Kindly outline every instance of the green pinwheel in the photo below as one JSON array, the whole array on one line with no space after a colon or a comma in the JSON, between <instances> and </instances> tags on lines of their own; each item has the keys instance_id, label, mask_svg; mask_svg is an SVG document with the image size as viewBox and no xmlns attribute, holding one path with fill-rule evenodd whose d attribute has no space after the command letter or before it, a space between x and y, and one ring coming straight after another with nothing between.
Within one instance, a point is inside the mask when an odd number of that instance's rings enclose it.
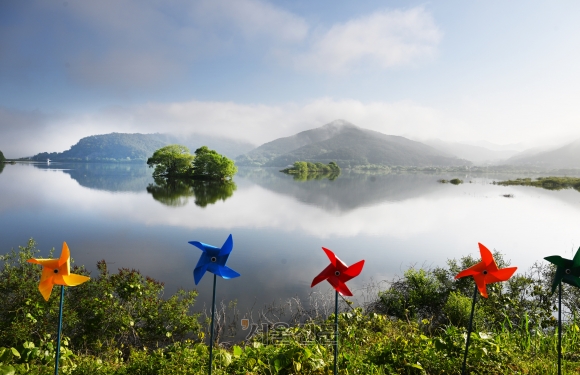
<instances>
[{"instance_id":1,"label":"green pinwheel","mask_svg":"<svg viewBox=\"0 0 580 375\"><path fill-rule=\"evenodd\" d=\"M553 294L560 283L564 282L570 285L580 288L580 247L572 260L563 258L560 256L550 256L543 258L553 264L557 267L553 281L551 293Z\"/></svg>"},{"instance_id":2,"label":"green pinwheel","mask_svg":"<svg viewBox=\"0 0 580 375\"><path fill-rule=\"evenodd\" d=\"M580 247L572 260L566 259L559 256L550 256L543 258L546 260L557 266L552 285L551 293L553 294L558 287L558 375L561 375L562 359L562 319L561 315L562 307L562 281L570 285L580 288Z\"/></svg>"}]
</instances>

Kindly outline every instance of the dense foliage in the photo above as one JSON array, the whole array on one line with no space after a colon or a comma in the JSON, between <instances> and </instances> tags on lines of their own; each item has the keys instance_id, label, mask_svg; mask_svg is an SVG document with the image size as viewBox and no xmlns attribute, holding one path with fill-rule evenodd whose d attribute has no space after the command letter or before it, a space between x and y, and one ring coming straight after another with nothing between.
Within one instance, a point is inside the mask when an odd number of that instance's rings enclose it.
<instances>
[{"instance_id":1,"label":"dense foliage","mask_svg":"<svg viewBox=\"0 0 580 375\"><path fill-rule=\"evenodd\" d=\"M232 160L222 155L221 155L205 146L202 146L195 151L195 158L193 161L193 167L191 172L193 177L197 178L213 180L222 180L231 179L237 172L237 168Z\"/></svg>"},{"instance_id":2,"label":"dense foliage","mask_svg":"<svg viewBox=\"0 0 580 375\"><path fill-rule=\"evenodd\" d=\"M1 150L0 153L0 163L3 163L6 159L3 153L2 152Z\"/></svg>"},{"instance_id":3,"label":"dense foliage","mask_svg":"<svg viewBox=\"0 0 580 375\"><path fill-rule=\"evenodd\" d=\"M513 180L509 180L497 182L498 185L509 186L513 185L530 186L539 187L550 190L558 190L572 188L580 192L580 178L574 177L538 177L535 181L530 178L520 178Z\"/></svg>"},{"instance_id":4,"label":"dense foliage","mask_svg":"<svg viewBox=\"0 0 580 375\"><path fill-rule=\"evenodd\" d=\"M126 358L132 349L165 346L173 342L197 337L200 327L198 316L190 311L195 301L196 292L181 290L169 298L163 298L163 283L142 275L139 271L123 268L111 274L104 260L97 263L98 275L92 275L91 279L80 287L65 288L65 318L63 322L63 334L68 337L68 347L73 351L107 356L115 353ZM28 342L44 345L54 337L57 322L60 287L54 287L51 297L47 303L38 292L38 282L42 267L27 263L27 259L40 256L34 240L30 240L27 245L0 257L2 267L0 271L0 297L2 304L0 311L0 342L2 346L20 348ZM89 275L84 267L73 267L73 273Z\"/></svg>"},{"instance_id":5,"label":"dense foliage","mask_svg":"<svg viewBox=\"0 0 580 375\"><path fill-rule=\"evenodd\" d=\"M336 163L332 161L327 165L319 162L315 163L303 161L296 161L293 165L280 171L281 172L294 175L294 179L303 181L313 179L327 178L331 180L336 179L340 175L341 171L340 167Z\"/></svg>"},{"instance_id":6,"label":"dense foliage","mask_svg":"<svg viewBox=\"0 0 580 375\"><path fill-rule=\"evenodd\" d=\"M152 156L146 161L149 167L154 169L153 178L177 179L175 178L186 179L221 180L230 180L237 171L237 168L232 160L205 146L200 147L195 151L195 155L191 155L187 147L180 145L169 145L156 150Z\"/></svg>"},{"instance_id":7,"label":"dense foliage","mask_svg":"<svg viewBox=\"0 0 580 375\"><path fill-rule=\"evenodd\" d=\"M98 263L99 276L81 286L67 289L61 369L63 374L95 374L108 375L207 374L208 346L200 340L203 336L196 316L189 312L196 294L182 291L164 300L159 297L163 285L132 270L122 269L114 275L108 272L106 262ZM465 328L474 286L472 278L454 280L453 275L480 260L465 257L449 261L447 267L428 269L410 269L363 309L343 304L339 316L339 374L459 374L465 342ZM555 374L557 336L553 315L555 298L548 293L554 269L547 264L516 275L506 283L488 285L489 300L479 299L468 361L468 372L475 374ZM27 246L1 257L0 291L3 302L0 308L0 374L51 374L55 351L53 344L58 300L54 296L47 304L36 290L40 267L24 262L39 252L31 240ZM269 328L232 347L220 346L214 350L214 374L328 374L332 372L333 342L332 326L334 314L325 319L308 321L296 326ZM563 348L565 373L578 373L580 369L580 322L576 319L580 302L578 289L565 285L563 298L569 316L564 325ZM494 253L499 266L507 265L499 253ZM74 272L87 273L81 267Z\"/></svg>"}]
</instances>

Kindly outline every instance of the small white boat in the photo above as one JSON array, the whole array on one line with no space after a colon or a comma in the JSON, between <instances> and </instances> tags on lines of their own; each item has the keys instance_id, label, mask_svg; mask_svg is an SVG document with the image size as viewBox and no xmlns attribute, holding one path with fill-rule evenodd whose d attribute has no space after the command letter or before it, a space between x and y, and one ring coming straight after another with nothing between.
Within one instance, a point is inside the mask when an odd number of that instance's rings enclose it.
<instances>
[{"instance_id":1,"label":"small white boat","mask_svg":"<svg viewBox=\"0 0 580 375\"><path fill-rule=\"evenodd\" d=\"M51 160L47 158L47 164L50 164Z\"/></svg>"}]
</instances>

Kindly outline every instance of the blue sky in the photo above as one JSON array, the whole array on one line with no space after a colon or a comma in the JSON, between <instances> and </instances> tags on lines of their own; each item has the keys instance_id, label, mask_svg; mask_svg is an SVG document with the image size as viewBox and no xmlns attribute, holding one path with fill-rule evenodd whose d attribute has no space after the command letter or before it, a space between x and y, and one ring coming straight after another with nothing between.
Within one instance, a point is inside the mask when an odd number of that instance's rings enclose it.
<instances>
[{"instance_id":1,"label":"blue sky","mask_svg":"<svg viewBox=\"0 0 580 375\"><path fill-rule=\"evenodd\" d=\"M450 141L471 142L485 140L500 144L519 143L521 147L558 144L580 138L580 42L579 1L470 1L420 2L411 1L191 0L7 1L0 2L0 148L8 157L20 157L44 151L65 151L83 136L113 132L168 132L185 135L195 133L237 138L259 144L341 118L365 128L416 139L438 138Z\"/></svg>"}]
</instances>

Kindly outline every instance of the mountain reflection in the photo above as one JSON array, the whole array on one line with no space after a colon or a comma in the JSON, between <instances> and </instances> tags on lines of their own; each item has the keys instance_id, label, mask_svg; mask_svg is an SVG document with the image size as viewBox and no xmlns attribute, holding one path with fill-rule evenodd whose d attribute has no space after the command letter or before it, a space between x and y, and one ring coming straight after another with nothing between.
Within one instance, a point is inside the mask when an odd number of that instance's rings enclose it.
<instances>
[{"instance_id":1,"label":"mountain reflection","mask_svg":"<svg viewBox=\"0 0 580 375\"><path fill-rule=\"evenodd\" d=\"M50 170L57 169L69 175L82 186L93 189L115 192L141 192L152 182L151 171L146 164L142 163L69 163L51 162L50 164L44 163L37 163L33 164L35 168Z\"/></svg>"},{"instance_id":2,"label":"mountain reflection","mask_svg":"<svg viewBox=\"0 0 580 375\"><path fill-rule=\"evenodd\" d=\"M241 168L237 174L275 193L291 196L301 202L322 208L326 211L339 212L347 212L363 206L370 206L385 201L401 201L419 197L445 188L436 182L439 177L424 173L402 174L344 171L337 180L325 179L306 179L299 183L294 182L291 176L284 174L273 168Z\"/></svg>"},{"instance_id":3,"label":"mountain reflection","mask_svg":"<svg viewBox=\"0 0 580 375\"><path fill-rule=\"evenodd\" d=\"M202 207L215 203L219 200L224 201L233 195L233 193L237 188L236 184L232 181L207 181L157 178L146 188L147 192L151 194L154 199L165 205L177 207L185 206L193 196L195 205Z\"/></svg>"}]
</instances>

